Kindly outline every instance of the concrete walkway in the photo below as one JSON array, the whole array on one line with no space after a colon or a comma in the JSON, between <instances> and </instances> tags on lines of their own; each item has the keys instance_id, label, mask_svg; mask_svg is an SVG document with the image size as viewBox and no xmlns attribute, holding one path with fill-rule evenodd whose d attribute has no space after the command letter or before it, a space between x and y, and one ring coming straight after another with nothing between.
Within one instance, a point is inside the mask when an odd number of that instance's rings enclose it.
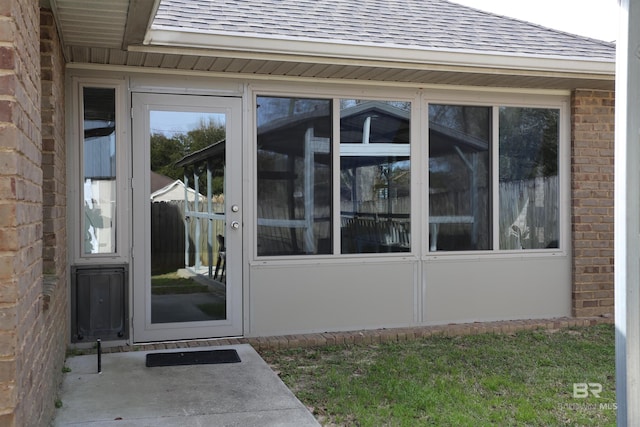
<instances>
[{"instance_id":1,"label":"concrete walkway","mask_svg":"<svg viewBox=\"0 0 640 427\"><path fill-rule=\"evenodd\" d=\"M138 351L102 354L102 373L97 374L97 355L70 357L66 366L72 370L65 375L60 398L63 405L57 412L52 426L116 426L120 427L151 426L290 426L300 427L319 425L312 415L284 384L249 344L192 348L180 350L156 350L151 352L189 351L230 348L236 349L242 362L237 363L146 368L145 364L146 356L151 351Z\"/></svg>"}]
</instances>

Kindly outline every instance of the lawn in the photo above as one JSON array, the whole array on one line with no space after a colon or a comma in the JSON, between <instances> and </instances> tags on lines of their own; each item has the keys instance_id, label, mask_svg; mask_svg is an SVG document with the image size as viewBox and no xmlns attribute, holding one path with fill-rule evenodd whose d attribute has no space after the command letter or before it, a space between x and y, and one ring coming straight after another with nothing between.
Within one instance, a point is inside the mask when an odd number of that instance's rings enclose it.
<instances>
[{"instance_id":1,"label":"lawn","mask_svg":"<svg viewBox=\"0 0 640 427\"><path fill-rule=\"evenodd\" d=\"M411 341L378 344L261 351L261 355L280 375L283 380L323 425L386 426L410 426L423 425L446 426L555 426L559 425L596 426L615 425L615 353L613 325L599 325L591 327L554 330L524 331L509 335L487 334L458 337L437 336Z\"/></svg>"},{"instance_id":2,"label":"lawn","mask_svg":"<svg viewBox=\"0 0 640 427\"><path fill-rule=\"evenodd\" d=\"M208 286L200 284L191 278L183 277L174 272L165 274L155 275L151 277L151 282L152 294L156 295L177 294L184 294L208 292Z\"/></svg>"}]
</instances>

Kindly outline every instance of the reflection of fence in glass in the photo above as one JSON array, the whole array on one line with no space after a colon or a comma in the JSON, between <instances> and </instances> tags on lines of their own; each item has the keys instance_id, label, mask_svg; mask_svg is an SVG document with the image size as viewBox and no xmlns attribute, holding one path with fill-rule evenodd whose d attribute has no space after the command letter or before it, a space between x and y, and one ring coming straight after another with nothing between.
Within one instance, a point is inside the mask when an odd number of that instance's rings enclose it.
<instances>
[{"instance_id":1,"label":"reflection of fence in glass","mask_svg":"<svg viewBox=\"0 0 640 427\"><path fill-rule=\"evenodd\" d=\"M559 247L559 211L558 176L519 181L501 182L499 186L499 248L504 250L513 249L538 249ZM479 204L475 212L471 210L469 191L450 191L430 195L430 203L432 210L430 217L430 230L431 250L473 250L479 248L490 247L491 232L490 221L485 204L487 189L483 187L477 189ZM434 236L434 220L445 218L452 219L437 226L437 236ZM433 244L433 238L437 238L437 245ZM472 244L475 237L478 246ZM478 235L471 236L475 229ZM472 227L474 221L478 227ZM437 206L437 212L432 211Z\"/></svg>"},{"instance_id":2,"label":"reflection of fence in glass","mask_svg":"<svg viewBox=\"0 0 640 427\"><path fill-rule=\"evenodd\" d=\"M501 182L499 196L500 204L500 222L499 227L500 249L528 249L559 248L559 209L558 176L550 176L521 181Z\"/></svg>"},{"instance_id":3,"label":"reflection of fence in glass","mask_svg":"<svg viewBox=\"0 0 640 427\"><path fill-rule=\"evenodd\" d=\"M310 222L305 219L305 205L294 204L293 210L290 206L283 205L274 201L264 201L257 205L258 218L257 235L257 242L258 255L262 256L275 255L295 255L331 253L331 217L330 204L314 204Z\"/></svg>"},{"instance_id":4,"label":"reflection of fence in glass","mask_svg":"<svg viewBox=\"0 0 640 427\"><path fill-rule=\"evenodd\" d=\"M213 227L212 232L213 237L212 244L212 263L214 267L219 251L219 245L215 235L224 235L225 225L223 220L211 220L196 218L188 219L188 235L185 237L185 201L176 201L174 202L161 202L151 203L151 216L152 274L158 274L176 271L181 268L200 266L209 267L208 244L209 226ZM222 211L224 203L214 203L214 212ZM188 260L185 255L187 238L189 242L189 249ZM200 208L202 212L206 211L206 204L200 203ZM196 222L200 223L200 231L196 234ZM189 202L189 209L194 210L194 202ZM196 260L196 253L199 253L199 260Z\"/></svg>"},{"instance_id":5,"label":"reflection of fence in glass","mask_svg":"<svg viewBox=\"0 0 640 427\"><path fill-rule=\"evenodd\" d=\"M488 191L485 186L474 186L470 188L460 187L458 191L450 189L446 191L432 191L429 197L430 214L429 219L429 243L430 251L482 250L491 249L492 245L489 202Z\"/></svg>"},{"instance_id":6,"label":"reflection of fence in glass","mask_svg":"<svg viewBox=\"0 0 640 427\"><path fill-rule=\"evenodd\" d=\"M395 197L383 200L385 209L380 209L380 200L369 200L356 203L357 211L353 211L354 203L349 200L342 200L341 205L341 250L343 254L352 253L410 252L411 248L410 229L410 213L411 201L409 196Z\"/></svg>"}]
</instances>

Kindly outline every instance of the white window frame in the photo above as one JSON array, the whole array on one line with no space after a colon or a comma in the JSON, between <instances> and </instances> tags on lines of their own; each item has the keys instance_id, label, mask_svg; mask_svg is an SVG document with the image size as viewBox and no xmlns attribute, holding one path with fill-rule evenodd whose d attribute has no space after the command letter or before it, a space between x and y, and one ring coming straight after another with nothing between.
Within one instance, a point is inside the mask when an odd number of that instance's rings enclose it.
<instances>
[{"instance_id":1,"label":"white window frame","mask_svg":"<svg viewBox=\"0 0 640 427\"><path fill-rule=\"evenodd\" d=\"M392 88L375 85L349 85L331 84L323 85L250 83L247 92L247 118L245 129L248 139L247 152L252 153L246 164L248 170L252 171L245 205L253 206L245 227L248 231L247 240L251 262L272 265L285 265L294 260L298 262L333 262L337 260L376 261L381 257L406 261L411 258L424 260L455 259L460 260L493 257L505 258L534 257L567 257L571 250L570 214L571 210L570 168L571 149L570 132L570 90L549 90L457 87L446 89L441 86L421 88L400 85ZM340 223L334 219L339 212L339 168L333 168L333 254L310 255L258 256L255 238L257 211L254 198L257 185L255 150L257 146L256 126L257 122L256 110L257 96L291 97L333 100L333 165L339 164L340 124L339 105L341 99L351 99L401 101L411 102L411 251L407 253L384 253L340 254ZM428 104L437 104L492 107L491 161L492 175L492 236L493 248L489 250L465 251L430 252L428 237L429 230L428 163L429 159L428 140ZM498 114L500 107L547 108L558 109L560 113L558 158L559 178L559 248L513 250L499 249L499 202L497 197L499 186L497 170L499 162L498 141Z\"/></svg>"},{"instance_id":2,"label":"white window frame","mask_svg":"<svg viewBox=\"0 0 640 427\"><path fill-rule=\"evenodd\" d=\"M492 94L488 91L431 91L425 94L424 100L425 120L425 132L423 140L426 144L424 178L425 205L423 212L423 221L426 225L422 251L425 259L432 260L454 257L461 259L470 259L495 255L511 257L558 256L566 256L571 249L570 218L570 150L570 93L562 91L517 92ZM430 252L428 235L429 207L428 191L429 187L428 166L429 156L428 143L428 112L429 104L487 107L491 107L491 207L491 230L492 250ZM546 108L559 110L558 133L559 138L558 157L559 199L559 247L546 249L499 249L499 197L499 107Z\"/></svg>"},{"instance_id":3,"label":"white window frame","mask_svg":"<svg viewBox=\"0 0 640 427\"><path fill-rule=\"evenodd\" d=\"M68 138L69 142L67 156L68 166L69 224L70 263L77 265L90 264L117 264L129 262L130 250L129 214L130 184L130 146L129 135L130 119L127 113L128 108L126 81L121 79L71 77L70 112L67 120L69 132ZM83 230L84 218L83 196L84 188L83 166L84 156L84 109L83 94L84 88L96 88L115 89L116 127L115 131L116 145L116 190L115 229L116 246L114 252L106 253L87 254L83 252L84 234Z\"/></svg>"},{"instance_id":4,"label":"white window frame","mask_svg":"<svg viewBox=\"0 0 640 427\"><path fill-rule=\"evenodd\" d=\"M411 167L411 207L410 218L412 243L410 252L382 253L341 254L341 236L340 221L335 219L340 217L340 168L335 166L340 164L340 99L349 99L389 101L411 102L410 127L410 159L419 158L418 128L421 124L420 92L414 88L399 88L393 91L386 88L372 87L363 92L363 87L342 87L333 85L321 91L316 87L302 85L292 89L278 89L271 86L255 84L249 86L248 103L252 111L248 114L247 133L250 137L252 162L250 167L253 175L251 186L252 190L251 239L246 240L251 247L251 259L269 263L293 260L331 260L357 258L398 258L405 259L418 251L418 244L420 233L419 221L414 213L420 205L416 184L420 174L412 160ZM323 99L332 101L332 216L333 220L332 254L258 256L255 231L257 226L257 209L255 197L257 186L256 165L257 133L257 99L259 97L281 97Z\"/></svg>"}]
</instances>

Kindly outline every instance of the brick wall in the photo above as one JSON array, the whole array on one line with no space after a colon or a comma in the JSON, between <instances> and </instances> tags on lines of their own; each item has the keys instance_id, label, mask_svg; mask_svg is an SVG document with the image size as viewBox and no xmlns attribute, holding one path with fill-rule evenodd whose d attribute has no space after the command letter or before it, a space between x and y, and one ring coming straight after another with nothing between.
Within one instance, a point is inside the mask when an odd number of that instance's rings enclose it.
<instances>
[{"instance_id":1,"label":"brick wall","mask_svg":"<svg viewBox=\"0 0 640 427\"><path fill-rule=\"evenodd\" d=\"M572 314L577 317L612 315L614 310L614 278L613 274L614 252L614 91L602 91L577 90L572 95L571 105L572 125L571 195L573 252L573 303Z\"/></svg>"},{"instance_id":2,"label":"brick wall","mask_svg":"<svg viewBox=\"0 0 640 427\"><path fill-rule=\"evenodd\" d=\"M41 100L43 199L43 243L42 247L43 279L41 314L38 322L33 325L35 346L39 351L36 357L31 358L30 372L36 372L39 377L38 386L31 389L26 393L27 399L19 408L29 422L42 425L47 424L53 414L64 363L65 351L68 341L68 313L67 270L66 161L64 117L64 60L52 13L43 9L40 14L40 28L41 32L40 49L42 95Z\"/></svg>"},{"instance_id":3,"label":"brick wall","mask_svg":"<svg viewBox=\"0 0 640 427\"><path fill-rule=\"evenodd\" d=\"M41 79L40 13L38 0L0 0L0 255L0 426L25 426L48 425L52 415L63 363L66 339L65 236L55 231L65 215L64 210L53 213L43 206L43 186L46 178L57 182L46 189L59 194L48 205L54 211L64 200L64 151L48 157L46 153L62 149L62 118L53 114L49 122L55 129L47 134L47 149L43 154L42 122L41 118L42 104L49 102L58 115L62 113L62 70L60 61L51 61L50 73L44 86ZM49 280L43 281L43 253L49 253L53 246L59 247L50 258L52 269L47 272ZM48 45L49 56L60 56L55 33L48 33L53 43ZM55 242L43 244L45 228L53 232ZM45 222L42 215L51 215L53 219ZM43 164L53 166L43 174ZM50 96L42 98L43 88ZM51 20L48 28L54 29Z\"/></svg>"}]
</instances>

